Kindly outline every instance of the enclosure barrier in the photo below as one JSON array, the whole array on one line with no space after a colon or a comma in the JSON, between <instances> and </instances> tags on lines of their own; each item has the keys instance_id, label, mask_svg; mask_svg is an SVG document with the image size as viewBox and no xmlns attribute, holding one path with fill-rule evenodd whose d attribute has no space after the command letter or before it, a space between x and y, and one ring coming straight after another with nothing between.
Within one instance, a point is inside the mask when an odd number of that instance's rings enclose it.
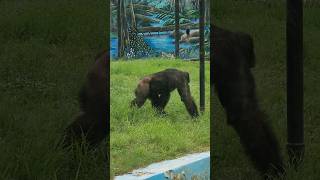
<instances>
[{"instance_id":1,"label":"enclosure barrier","mask_svg":"<svg viewBox=\"0 0 320 180\"><path fill-rule=\"evenodd\" d=\"M179 42L180 38L179 34L180 28L180 11L179 2L180 4L179 0L175 0L175 57L178 58L179 58Z\"/></svg>"},{"instance_id":2,"label":"enclosure barrier","mask_svg":"<svg viewBox=\"0 0 320 180\"><path fill-rule=\"evenodd\" d=\"M302 0L287 0L287 67L287 134L287 142L288 140L287 148L289 156L290 163L296 167L302 162L304 154L304 132L303 109L303 55L302 51L303 47L303 15Z\"/></svg>"},{"instance_id":3,"label":"enclosure barrier","mask_svg":"<svg viewBox=\"0 0 320 180\"><path fill-rule=\"evenodd\" d=\"M205 0L201 0L199 1L200 13L200 21L199 25L200 39L200 50L199 48L200 54L200 67L199 71L200 83L200 111L203 112L204 112L205 108L205 61L205 47L204 43L205 39L204 35L205 17Z\"/></svg>"},{"instance_id":4,"label":"enclosure barrier","mask_svg":"<svg viewBox=\"0 0 320 180\"><path fill-rule=\"evenodd\" d=\"M149 165L148 167L135 170L130 173L123 175L115 177L115 180L147 180L180 179L192 179L203 180L210 179L210 151L206 152L192 154L179 158L173 160L169 160Z\"/></svg>"}]
</instances>

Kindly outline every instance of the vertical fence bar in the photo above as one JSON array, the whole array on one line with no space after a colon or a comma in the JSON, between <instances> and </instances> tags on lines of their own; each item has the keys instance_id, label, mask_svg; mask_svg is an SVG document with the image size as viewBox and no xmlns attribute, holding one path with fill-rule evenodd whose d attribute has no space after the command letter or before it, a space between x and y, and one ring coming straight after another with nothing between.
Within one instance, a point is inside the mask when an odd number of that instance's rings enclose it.
<instances>
[{"instance_id":1,"label":"vertical fence bar","mask_svg":"<svg viewBox=\"0 0 320 180\"><path fill-rule=\"evenodd\" d=\"M118 34L118 58L121 58L122 56L122 35L121 31L122 33L121 18L121 0L118 0L117 9L117 18Z\"/></svg>"},{"instance_id":2,"label":"vertical fence bar","mask_svg":"<svg viewBox=\"0 0 320 180\"><path fill-rule=\"evenodd\" d=\"M205 17L205 0L200 0L199 2L200 20L199 26L200 38L200 49L199 47L200 55L200 95L200 110L202 113L205 109L205 42L204 44L205 39L204 35Z\"/></svg>"},{"instance_id":3,"label":"vertical fence bar","mask_svg":"<svg viewBox=\"0 0 320 180\"><path fill-rule=\"evenodd\" d=\"M287 0L287 29L286 27L287 35L287 134L287 140L288 142L287 147L289 158L290 163L296 167L302 162L304 154L304 133L303 110L303 50L303 26L302 22L303 12L302 0Z\"/></svg>"},{"instance_id":4,"label":"vertical fence bar","mask_svg":"<svg viewBox=\"0 0 320 180\"><path fill-rule=\"evenodd\" d=\"M214 138L214 117L213 119L214 111L214 105L213 107L214 101L214 96L213 98L214 93L213 74L214 48L214 28L213 24L214 20L214 5L213 5L215 1L213 0L209 0L210 4L210 39L209 37L210 43L210 56L209 54L210 67L209 72L210 70L210 142L213 142ZM210 172L214 172L214 168L216 168L217 167L212 165L215 164L214 159L215 158L210 158ZM210 157L213 157L213 151L216 147L214 143L210 143ZM210 173L210 179L213 179L212 173Z\"/></svg>"},{"instance_id":5,"label":"vertical fence bar","mask_svg":"<svg viewBox=\"0 0 320 180\"><path fill-rule=\"evenodd\" d=\"M180 33L179 28L180 30L179 23L180 16L179 12L180 14L180 9L179 0L175 0L175 57L178 58L179 58L179 47Z\"/></svg>"},{"instance_id":6,"label":"vertical fence bar","mask_svg":"<svg viewBox=\"0 0 320 180\"><path fill-rule=\"evenodd\" d=\"M108 100L105 109L106 109L105 113L107 118L105 120L106 125L107 129L107 135L108 133L106 144L107 149L106 152L107 162L109 162L110 154L110 135L109 137L110 131L110 120L109 122L110 116L110 60L111 62L110 53L110 43L111 19L112 15L111 17L112 12L111 1L109 2L107 2L107 9L109 10L107 16L107 23L108 27L106 31L107 45L107 54L105 58L106 62L106 80L106 96ZM106 172L110 172L110 167L108 163L105 163L105 170ZM110 173L106 173L106 179L110 179Z\"/></svg>"}]
</instances>

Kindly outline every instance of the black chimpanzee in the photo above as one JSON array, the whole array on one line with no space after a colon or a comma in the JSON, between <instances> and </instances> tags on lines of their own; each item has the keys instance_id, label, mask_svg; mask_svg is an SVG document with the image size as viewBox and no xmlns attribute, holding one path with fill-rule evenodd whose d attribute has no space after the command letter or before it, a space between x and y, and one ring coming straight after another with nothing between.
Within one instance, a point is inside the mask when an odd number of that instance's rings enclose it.
<instances>
[{"instance_id":1,"label":"black chimpanzee","mask_svg":"<svg viewBox=\"0 0 320 180\"><path fill-rule=\"evenodd\" d=\"M213 35L211 41L213 41L213 49L212 68L213 82L210 84L215 86L220 101L226 112L228 124L232 126L238 134L241 142L244 147L246 152L253 162L255 166L267 180L270 174L276 175L280 175L284 173L283 166L283 162L281 157L278 143L276 137L267 123L265 114L260 110L256 94L254 77L251 72L251 68L255 66L255 57L252 37L247 34L239 32L232 32L225 30L213 25L212 25Z\"/></svg>"},{"instance_id":2,"label":"black chimpanzee","mask_svg":"<svg viewBox=\"0 0 320 180\"><path fill-rule=\"evenodd\" d=\"M170 98L170 94L173 90L177 89L183 103L184 103L187 110L192 117L196 117L199 115L198 112L197 107L191 95L189 85L190 80L189 77L189 73L185 72L175 69L166 69L166 70L149 75L144 77L140 80L136 89L135 90L135 99L131 103L132 106L140 107L144 104L147 99L150 99L152 106L160 113L165 113L164 109Z\"/></svg>"},{"instance_id":3,"label":"black chimpanzee","mask_svg":"<svg viewBox=\"0 0 320 180\"><path fill-rule=\"evenodd\" d=\"M90 147L94 147L100 143L107 135L108 131L108 121L107 112L109 111L109 107L107 104L109 100L109 96L107 96L107 84L109 79L107 77L107 63L108 51L106 50L101 53L97 56L96 61L92 68L89 71L87 75L87 79L79 94L79 98L82 112L77 116L73 122L69 125L65 131L64 146L66 147L70 145L74 142L81 141L83 137Z\"/></svg>"}]
</instances>

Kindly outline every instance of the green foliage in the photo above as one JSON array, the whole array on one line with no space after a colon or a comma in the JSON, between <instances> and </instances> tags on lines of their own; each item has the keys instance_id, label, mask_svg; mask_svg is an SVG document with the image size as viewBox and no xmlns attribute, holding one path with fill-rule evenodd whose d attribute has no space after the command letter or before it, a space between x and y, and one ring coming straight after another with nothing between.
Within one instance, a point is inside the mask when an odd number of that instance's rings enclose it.
<instances>
[{"instance_id":1,"label":"green foliage","mask_svg":"<svg viewBox=\"0 0 320 180\"><path fill-rule=\"evenodd\" d=\"M199 10L190 9L192 10L187 10L184 12L185 16L191 18L192 19L196 19L200 17L200 13Z\"/></svg>"},{"instance_id":2,"label":"green foliage","mask_svg":"<svg viewBox=\"0 0 320 180\"><path fill-rule=\"evenodd\" d=\"M160 13L156 16L157 18L162 20L164 21L163 26L174 25L175 23L175 13L173 12L169 13ZM180 14L180 18L179 20L180 24L190 23L191 22L191 18L189 16L187 19L187 16L181 13Z\"/></svg>"},{"instance_id":3,"label":"green foliage","mask_svg":"<svg viewBox=\"0 0 320 180\"><path fill-rule=\"evenodd\" d=\"M144 5L148 7L156 8L157 9L167 11L165 12L161 12L161 13L156 11L139 7L135 7L134 11L136 14L140 14L148 16L154 16L158 19L163 20L162 26L163 25L164 26L173 25L175 22L175 16L174 7L172 7L172 2L168 0L169 1L163 0L165 1L156 1L153 0L149 1L133 1L134 4L140 4ZM180 24L190 23L192 19L200 18L199 17L199 10L191 9L182 9L182 12L180 12L180 21L179 19ZM117 6L113 4L112 9L112 20L113 26L117 26L116 21L117 23ZM141 22L137 24L139 24L143 26L151 26L149 22Z\"/></svg>"},{"instance_id":4,"label":"green foliage","mask_svg":"<svg viewBox=\"0 0 320 180\"><path fill-rule=\"evenodd\" d=\"M181 101L178 93L175 91L171 94L171 98L166 108L167 116L163 117L159 117L153 110L149 101L140 109L131 109L129 105L134 96L133 92L140 78L146 75L163 70L170 67L175 68L189 72L191 80L190 82L191 92L197 104L199 104L199 62L188 62L180 60L152 59L147 60L121 61L111 63L111 120L111 132L110 136L111 152L111 171L112 175L124 173L136 168L142 167L151 163L180 156L189 153L208 150L210 143L209 133L210 129L209 120L209 100L210 93L209 88L209 79L210 75L209 68L209 63L206 63L206 112L197 119L192 119L187 112L184 105Z\"/></svg>"},{"instance_id":5,"label":"green foliage","mask_svg":"<svg viewBox=\"0 0 320 180\"><path fill-rule=\"evenodd\" d=\"M149 0L148 3L150 6L154 6L155 8L164 9L170 10L168 9L172 8L170 7L171 5L171 1L169 0L165 0L159 1Z\"/></svg>"}]
</instances>

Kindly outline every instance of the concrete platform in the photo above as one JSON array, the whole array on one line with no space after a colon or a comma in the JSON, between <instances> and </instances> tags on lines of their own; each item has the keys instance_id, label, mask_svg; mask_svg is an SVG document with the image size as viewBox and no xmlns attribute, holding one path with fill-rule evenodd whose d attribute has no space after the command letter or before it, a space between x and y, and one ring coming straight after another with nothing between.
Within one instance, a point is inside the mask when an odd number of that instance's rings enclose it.
<instances>
[{"instance_id":1,"label":"concrete platform","mask_svg":"<svg viewBox=\"0 0 320 180\"><path fill-rule=\"evenodd\" d=\"M191 154L173 160L169 160L156 163L150 165L144 168L137 169L127 174L115 177L115 180L164 180L168 179L181 180L205 180L210 179L210 151L207 152Z\"/></svg>"}]
</instances>

